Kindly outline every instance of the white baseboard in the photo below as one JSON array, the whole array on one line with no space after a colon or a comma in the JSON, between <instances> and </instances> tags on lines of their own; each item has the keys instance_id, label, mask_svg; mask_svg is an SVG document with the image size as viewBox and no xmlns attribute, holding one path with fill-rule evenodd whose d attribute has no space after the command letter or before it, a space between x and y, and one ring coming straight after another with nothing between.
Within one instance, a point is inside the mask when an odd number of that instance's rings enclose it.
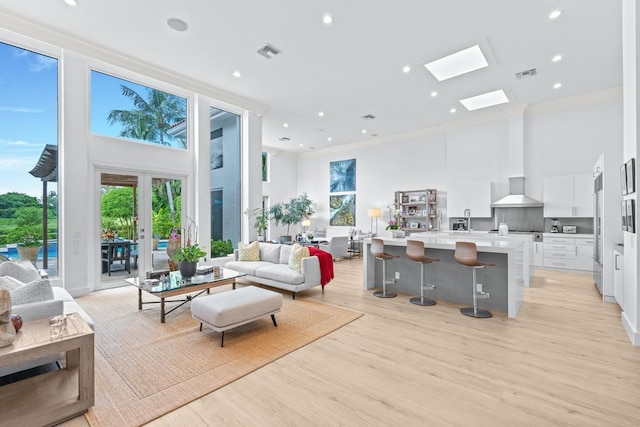
<instances>
[{"instance_id":1,"label":"white baseboard","mask_svg":"<svg viewBox=\"0 0 640 427\"><path fill-rule=\"evenodd\" d=\"M640 346L640 332L634 329L634 327L627 317L625 312L622 311L621 322L631 341L634 346Z\"/></svg>"}]
</instances>

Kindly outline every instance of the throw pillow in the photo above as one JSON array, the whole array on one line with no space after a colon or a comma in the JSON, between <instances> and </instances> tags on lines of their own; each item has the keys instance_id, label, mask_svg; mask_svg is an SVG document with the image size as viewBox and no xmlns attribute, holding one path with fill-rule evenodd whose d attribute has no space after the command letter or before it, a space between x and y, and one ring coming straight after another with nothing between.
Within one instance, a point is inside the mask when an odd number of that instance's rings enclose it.
<instances>
[{"instance_id":1,"label":"throw pillow","mask_svg":"<svg viewBox=\"0 0 640 427\"><path fill-rule=\"evenodd\" d=\"M0 276L0 288L2 288L6 289L10 291L24 285L25 284L12 277L8 276Z\"/></svg>"},{"instance_id":2,"label":"throw pillow","mask_svg":"<svg viewBox=\"0 0 640 427\"><path fill-rule=\"evenodd\" d=\"M240 242L238 246L238 261L260 261L260 249L258 240L254 242L250 244L243 243L245 242Z\"/></svg>"},{"instance_id":3,"label":"throw pillow","mask_svg":"<svg viewBox=\"0 0 640 427\"><path fill-rule=\"evenodd\" d=\"M292 247L288 265L291 268L299 272L302 272L302 258L308 257L310 256L308 248L300 245L296 243Z\"/></svg>"},{"instance_id":4,"label":"throw pillow","mask_svg":"<svg viewBox=\"0 0 640 427\"><path fill-rule=\"evenodd\" d=\"M11 295L12 304L17 305L53 299L54 297L53 291L50 283L48 279L38 279L10 291Z\"/></svg>"},{"instance_id":5,"label":"throw pillow","mask_svg":"<svg viewBox=\"0 0 640 427\"><path fill-rule=\"evenodd\" d=\"M19 280L20 282L27 283L40 279L40 275L33 265L29 266L27 263L9 262L4 262L0 264L0 276L10 276Z\"/></svg>"}]
</instances>

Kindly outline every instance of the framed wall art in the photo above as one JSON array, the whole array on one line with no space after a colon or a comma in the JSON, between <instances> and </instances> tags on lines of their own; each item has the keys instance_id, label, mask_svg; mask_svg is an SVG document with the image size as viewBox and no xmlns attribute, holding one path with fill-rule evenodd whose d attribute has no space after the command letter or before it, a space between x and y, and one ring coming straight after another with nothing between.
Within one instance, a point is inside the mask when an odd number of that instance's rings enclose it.
<instances>
[{"instance_id":1,"label":"framed wall art","mask_svg":"<svg viewBox=\"0 0 640 427\"><path fill-rule=\"evenodd\" d=\"M627 191L627 179L626 164L623 164L620 168L620 173L621 189L621 193L623 196L628 194Z\"/></svg>"},{"instance_id":2,"label":"framed wall art","mask_svg":"<svg viewBox=\"0 0 640 427\"><path fill-rule=\"evenodd\" d=\"M623 231L627 231L627 222L626 205L627 205L626 201L623 200L621 203L621 219L622 229Z\"/></svg>"},{"instance_id":3,"label":"framed wall art","mask_svg":"<svg viewBox=\"0 0 640 427\"><path fill-rule=\"evenodd\" d=\"M631 199L627 200L626 201L626 221L627 231L633 233L635 233L635 200Z\"/></svg>"},{"instance_id":4,"label":"framed wall art","mask_svg":"<svg viewBox=\"0 0 640 427\"><path fill-rule=\"evenodd\" d=\"M349 159L340 161L330 162L330 193L341 192L348 192L356 190L356 159Z\"/></svg>"},{"instance_id":5,"label":"framed wall art","mask_svg":"<svg viewBox=\"0 0 640 427\"><path fill-rule=\"evenodd\" d=\"M631 194L635 192L635 159L631 158L626 164L626 178L627 194Z\"/></svg>"},{"instance_id":6,"label":"framed wall art","mask_svg":"<svg viewBox=\"0 0 640 427\"><path fill-rule=\"evenodd\" d=\"M347 194L343 195L331 195L329 202L330 226L355 226L355 194Z\"/></svg>"}]
</instances>

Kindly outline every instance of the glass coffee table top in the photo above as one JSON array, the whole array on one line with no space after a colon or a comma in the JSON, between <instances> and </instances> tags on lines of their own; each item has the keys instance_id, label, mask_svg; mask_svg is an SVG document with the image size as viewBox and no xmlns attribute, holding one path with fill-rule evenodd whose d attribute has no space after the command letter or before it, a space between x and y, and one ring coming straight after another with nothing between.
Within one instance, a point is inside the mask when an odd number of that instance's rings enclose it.
<instances>
[{"instance_id":1,"label":"glass coffee table top","mask_svg":"<svg viewBox=\"0 0 640 427\"><path fill-rule=\"evenodd\" d=\"M232 280L246 275L247 274L220 267L220 274L209 273L202 275L197 275L190 278L182 279L177 271L177 277L172 280L167 276L165 281L157 279L141 279L137 277L125 279L125 282L149 293L161 293L180 289L187 290L188 288L204 284L212 284L215 286L215 282L220 282Z\"/></svg>"}]
</instances>

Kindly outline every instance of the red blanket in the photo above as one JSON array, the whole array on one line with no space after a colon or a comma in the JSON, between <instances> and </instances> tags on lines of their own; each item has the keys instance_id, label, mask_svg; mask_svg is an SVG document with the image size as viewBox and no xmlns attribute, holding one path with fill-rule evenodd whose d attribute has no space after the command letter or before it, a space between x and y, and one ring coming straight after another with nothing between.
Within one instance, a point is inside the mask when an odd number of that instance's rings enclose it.
<instances>
[{"instance_id":1,"label":"red blanket","mask_svg":"<svg viewBox=\"0 0 640 427\"><path fill-rule=\"evenodd\" d=\"M320 269L321 275L321 285L324 287L330 281L334 278L333 259L331 254L311 246L308 247L311 256L317 256L319 260Z\"/></svg>"}]
</instances>

